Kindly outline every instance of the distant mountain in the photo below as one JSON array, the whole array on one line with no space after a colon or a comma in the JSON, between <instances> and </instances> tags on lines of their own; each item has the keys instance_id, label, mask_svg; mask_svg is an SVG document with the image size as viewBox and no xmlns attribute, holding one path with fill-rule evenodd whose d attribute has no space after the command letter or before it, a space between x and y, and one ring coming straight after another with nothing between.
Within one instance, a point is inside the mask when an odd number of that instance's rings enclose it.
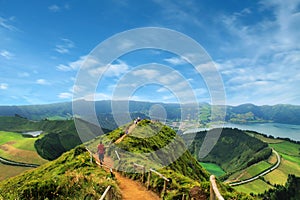
<instances>
[{"instance_id":1,"label":"distant mountain","mask_svg":"<svg viewBox=\"0 0 300 200\"><path fill-rule=\"evenodd\" d=\"M225 118L226 122L239 123L274 122L278 123L295 124L300 125L300 106L294 105L288 105L282 104L271 106L258 106L251 104L244 104L237 106L226 106L226 114ZM72 102L64 102L66 103L61 103L41 105L15 106L0 106L0 116L14 116L16 114L31 120L52 119L69 119L73 116L72 109ZM149 109L156 104L161 104L165 109L167 115L167 119L171 121L177 121L181 120L181 108L179 104L159 103L148 102L130 101L129 104L129 112L138 115L143 115L144 118L149 118ZM113 119L111 104L112 101L106 100L95 102L95 108L101 127L103 127L111 130L117 128L117 126ZM205 124L211 122L211 105L202 103L199 109L200 112L199 117L200 124ZM184 119L190 116L198 116L194 109L191 108L186 115L188 116L183 116ZM87 101L82 101L82 104L87 103ZM87 111L86 115L91 114Z\"/></svg>"}]
</instances>

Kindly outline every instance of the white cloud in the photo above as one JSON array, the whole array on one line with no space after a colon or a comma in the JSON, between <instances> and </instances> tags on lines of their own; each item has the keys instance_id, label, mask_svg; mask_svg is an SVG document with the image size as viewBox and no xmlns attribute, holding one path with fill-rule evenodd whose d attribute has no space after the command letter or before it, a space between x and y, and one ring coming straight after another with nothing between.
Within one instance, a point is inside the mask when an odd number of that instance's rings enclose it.
<instances>
[{"instance_id":1,"label":"white cloud","mask_svg":"<svg viewBox=\"0 0 300 200\"><path fill-rule=\"evenodd\" d=\"M61 93L57 96L61 99L68 99L72 98L73 94L68 92L64 92L62 93Z\"/></svg>"},{"instance_id":2,"label":"white cloud","mask_svg":"<svg viewBox=\"0 0 300 200\"><path fill-rule=\"evenodd\" d=\"M85 55L83 56L82 56L77 60L69 63L65 65L66 64L58 64L60 65L56 66L57 70L62 71L73 71L77 70L81 67L86 70L90 69L91 70L95 69L102 64L100 62L97 58L95 58L90 55Z\"/></svg>"},{"instance_id":3,"label":"white cloud","mask_svg":"<svg viewBox=\"0 0 300 200\"><path fill-rule=\"evenodd\" d=\"M48 9L53 12L57 12L61 10L61 9L58 5L54 4L50 6L49 5Z\"/></svg>"},{"instance_id":4,"label":"white cloud","mask_svg":"<svg viewBox=\"0 0 300 200\"><path fill-rule=\"evenodd\" d=\"M68 4L66 4L62 6L56 5L58 4L52 4L54 5L50 5L48 8L49 11L54 12L59 12L63 10L69 10L70 9L70 5Z\"/></svg>"},{"instance_id":5,"label":"white cloud","mask_svg":"<svg viewBox=\"0 0 300 200\"><path fill-rule=\"evenodd\" d=\"M127 72L129 68L129 65L128 65L124 62L120 60L117 60L117 63L108 65L109 66L100 66L89 70L89 74L92 76L96 76L103 75L107 77L118 77L123 74Z\"/></svg>"},{"instance_id":6,"label":"white cloud","mask_svg":"<svg viewBox=\"0 0 300 200\"><path fill-rule=\"evenodd\" d=\"M69 71L78 70L85 60L86 58L86 56L81 56L78 60L68 63L67 65L61 64L56 67L59 71Z\"/></svg>"},{"instance_id":7,"label":"white cloud","mask_svg":"<svg viewBox=\"0 0 300 200\"><path fill-rule=\"evenodd\" d=\"M18 30L16 27L10 24L13 20L14 22L15 17L11 17L7 19L6 19L2 17L0 17L0 27L2 27L11 31L15 31Z\"/></svg>"},{"instance_id":8,"label":"white cloud","mask_svg":"<svg viewBox=\"0 0 300 200\"><path fill-rule=\"evenodd\" d=\"M35 81L37 82L36 83L40 85L49 85L50 83L44 79L39 79Z\"/></svg>"},{"instance_id":9,"label":"white cloud","mask_svg":"<svg viewBox=\"0 0 300 200\"><path fill-rule=\"evenodd\" d=\"M149 80L155 79L160 76L160 71L153 69L140 69L135 71L134 71L131 73L135 76L142 77L148 80Z\"/></svg>"},{"instance_id":10,"label":"white cloud","mask_svg":"<svg viewBox=\"0 0 300 200\"><path fill-rule=\"evenodd\" d=\"M4 83L1 83L0 85L0 89L3 90L9 89L8 88L8 84Z\"/></svg>"},{"instance_id":11,"label":"white cloud","mask_svg":"<svg viewBox=\"0 0 300 200\"><path fill-rule=\"evenodd\" d=\"M165 61L171 64L176 65L180 65L188 63L182 58L178 57L173 57L171 58L164 59Z\"/></svg>"},{"instance_id":12,"label":"white cloud","mask_svg":"<svg viewBox=\"0 0 300 200\"><path fill-rule=\"evenodd\" d=\"M10 52L6 50L1 50L0 53L0 55L6 59L10 60L11 59L14 57L14 56L15 55Z\"/></svg>"},{"instance_id":13,"label":"white cloud","mask_svg":"<svg viewBox=\"0 0 300 200\"><path fill-rule=\"evenodd\" d=\"M63 38L61 40L61 44L56 45L55 50L56 51L61 54L66 54L70 52L70 49L74 48L75 46L74 42L69 39Z\"/></svg>"}]
</instances>

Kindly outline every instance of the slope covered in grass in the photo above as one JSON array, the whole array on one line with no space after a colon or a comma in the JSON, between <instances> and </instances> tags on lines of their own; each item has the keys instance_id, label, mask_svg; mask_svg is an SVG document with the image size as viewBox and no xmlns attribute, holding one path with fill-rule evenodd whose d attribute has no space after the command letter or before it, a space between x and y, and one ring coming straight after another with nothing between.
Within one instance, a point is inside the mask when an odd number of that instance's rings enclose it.
<instances>
[{"instance_id":1,"label":"slope covered in grass","mask_svg":"<svg viewBox=\"0 0 300 200\"><path fill-rule=\"evenodd\" d=\"M230 173L240 170L260 161L268 158L271 154L271 148L269 148L267 144L255 138L250 136L243 131L236 129L224 128L216 144L207 156L203 158L199 158L199 152L202 144L206 135L211 133L215 131L220 131L217 129L213 129L209 131L205 131L196 133L187 134L183 135L186 141L193 140L189 148L191 152L199 161L204 162L208 162L215 163L220 166L227 172Z\"/></svg>"},{"instance_id":2,"label":"slope covered in grass","mask_svg":"<svg viewBox=\"0 0 300 200\"><path fill-rule=\"evenodd\" d=\"M111 178L110 174L96 165L95 162L91 163L90 160L90 156L83 146L80 146L64 154L56 160L48 163L34 170L32 170L18 176L0 182L0 199L76 199L99 199L108 185L112 186L111 190L112 199L121 199L120 193L116 182Z\"/></svg>"},{"instance_id":3,"label":"slope covered in grass","mask_svg":"<svg viewBox=\"0 0 300 200\"><path fill-rule=\"evenodd\" d=\"M63 153L73 148L82 143L81 139L78 134L75 125L74 120L51 120L31 121L27 119L20 117L0 117L0 131L8 131L17 132L21 133L31 131L43 131L42 135L36 140L35 144L35 148L39 155L45 159L49 160L53 160L59 157ZM93 137L98 136L100 132L98 131L99 127L79 119L78 120L82 126L84 125L87 134L93 135ZM101 129L105 133L110 131L106 129Z\"/></svg>"},{"instance_id":4,"label":"slope covered in grass","mask_svg":"<svg viewBox=\"0 0 300 200\"><path fill-rule=\"evenodd\" d=\"M123 172L123 174L133 179L146 184L146 177L148 177L150 168L155 169L169 179L170 181L167 185L167 191L163 194L161 193L164 185L164 180L152 172L150 182L150 189L161 195L166 199L181 199L183 194L188 195L193 187L199 187L200 192L205 198L209 198L209 175L186 149L183 140L170 128L160 123L147 120L143 120L135 126L132 132L127 135L120 143L114 144L126 131L130 125L126 125L115 130L100 138L97 138L88 144L89 149L96 151L97 144L101 141L104 143L107 148L107 153L114 161L115 167ZM218 183L223 196L227 199L240 199L251 198L247 196L236 192L231 188L220 183ZM135 168L134 167L134 163L142 165L146 167L146 173L143 180L142 172ZM116 149L119 153L120 159L119 161L115 153ZM183 153L178 156L177 154L181 152Z\"/></svg>"}]
</instances>

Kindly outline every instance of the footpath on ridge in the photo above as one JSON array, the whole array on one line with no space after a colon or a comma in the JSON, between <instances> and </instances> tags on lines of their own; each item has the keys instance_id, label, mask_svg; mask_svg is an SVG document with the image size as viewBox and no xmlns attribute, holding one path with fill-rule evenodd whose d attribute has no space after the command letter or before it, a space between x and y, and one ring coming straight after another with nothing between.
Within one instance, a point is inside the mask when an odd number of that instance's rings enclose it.
<instances>
[{"instance_id":1,"label":"footpath on ridge","mask_svg":"<svg viewBox=\"0 0 300 200\"><path fill-rule=\"evenodd\" d=\"M147 189L139 183L131 179L125 177L120 174L119 172L115 171L114 174L119 186L122 195L122 199L127 200L158 200L160 199L157 194ZM125 137L133 131L136 125L134 122L133 124L129 126L127 130L127 134L125 134L115 141L115 145L121 142ZM103 165L108 168L112 169L114 165L114 161L108 156L105 156ZM95 156L96 160L100 166L99 160L97 156Z\"/></svg>"}]
</instances>

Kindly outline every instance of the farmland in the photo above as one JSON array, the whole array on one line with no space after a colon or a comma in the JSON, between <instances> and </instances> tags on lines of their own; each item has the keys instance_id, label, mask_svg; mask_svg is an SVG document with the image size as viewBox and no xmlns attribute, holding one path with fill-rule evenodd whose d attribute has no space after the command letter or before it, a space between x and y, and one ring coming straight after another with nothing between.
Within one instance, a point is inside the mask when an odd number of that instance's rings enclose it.
<instances>
[{"instance_id":1,"label":"farmland","mask_svg":"<svg viewBox=\"0 0 300 200\"><path fill-rule=\"evenodd\" d=\"M42 164L47 162L47 161L41 158L37 153L34 147L34 143L37 139L38 138L33 138L23 137L21 134L12 132L0 131L0 156L6 159L19 162L27 163ZM14 166L10 166L1 164L0 173L0 180L19 174L24 171L30 169L30 168Z\"/></svg>"},{"instance_id":2,"label":"farmland","mask_svg":"<svg viewBox=\"0 0 300 200\"><path fill-rule=\"evenodd\" d=\"M293 174L300 177L300 145L289 141L278 139L267 138L261 135L255 135L255 137L261 139L261 140L269 143L269 146L276 150L280 154L281 158L281 163L278 168L268 174L264 176L260 179L246 184L234 187L239 191L243 191L249 193L262 193L269 188L276 184L284 185L286 182L289 174ZM243 170L235 173L231 176L230 176L229 180L242 180L254 176L269 166L271 166L277 161L273 154L268 160L262 161Z\"/></svg>"}]
</instances>

